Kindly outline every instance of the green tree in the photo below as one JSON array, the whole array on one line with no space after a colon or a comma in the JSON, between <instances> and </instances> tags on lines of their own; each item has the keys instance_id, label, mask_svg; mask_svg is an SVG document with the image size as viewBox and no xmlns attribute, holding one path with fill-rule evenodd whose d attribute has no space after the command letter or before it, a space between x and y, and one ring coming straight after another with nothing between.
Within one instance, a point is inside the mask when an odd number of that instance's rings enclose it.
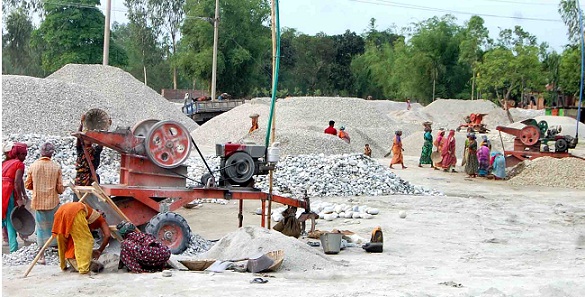
<instances>
[{"instance_id":1,"label":"green tree","mask_svg":"<svg viewBox=\"0 0 585 297\"><path fill-rule=\"evenodd\" d=\"M20 75L39 76L43 74L40 65L35 58L37 56L35 50L30 45L31 36L34 28L30 17L26 15L22 9L11 11L6 20L6 34L3 35L3 68L2 72L5 74L15 74Z\"/></svg>"},{"instance_id":2,"label":"green tree","mask_svg":"<svg viewBox=\"0 0 585 297\"><path fill-rule=\"evenodd\" d=\"M293 74L301 87L308 94L314 94L315 90L319 90L319 94L328 95L333 93L332 81L329 79L335 59L336 51L334 41L323 33L318 33L314 36L302 34L293 40L293 45L298 52L303 54L298 56L295 66L293 70Z\"/></svg>"},{"instance_id":3,"label":"green tree","mask_svg":"<svg viewBox=\"0 0 585 297\"><path fill-rule=\"evenodd\" d=\"M561 56L559 67L559 88L565 93L572 94L576 97L579 93L581 73L580 67L581 61L581 57L580 48L577 46L571 46L566 48L563 52Z\"/></svg>"},{"instance_id":4,"label":"green tree","mask_svg":"<svg viewBox=\"0 0 585 297\"><path fill-rule=\"evenodd\" d=\"M472 72L471 87L471 100L474 96L475 80L478 64L484 52L490 45L492 41L489 37L489 31L484 25L484 20L478 16L472 16L469 21L466 21L465 28L462 32L462 39L459 48L460 48L459 61L464 63L471 68Z\"/></svg>"},{"instance_id":5,"label":"green tree","mask_svg":"<svg viewBox=\"0 0 585 297\"><path fill-rule=\"evenodd\" d=\"M129 27L133 46L132 49L138 51L140 59L138 60L142 69L143 75L142 81L146 84L148 84L148 69L155 64L160 61L161 58L158 52L158 42L157 37L160 33L160 26L156 23L152 22L153 18L149 18L150 4L147 0L125 0L125 4L128 9L127 15L129 20ZM159 19L155 19L155 21L159 21Z\"/></svg>"},{"instance_id":6,"label":"green tree","mask_svg":"<svg viewBox=\"0 0 585 297\"><path fill-rule=\"evenodd\" d=\"M97 7L99 0L68 0L63 2L45 2L44 7L46 18L40 25L39 29L34 32L32 41L33 45L38 46L45 44L42 55L42 67L46 72L51 73L69 63L94 64L101 63L103 58L103 40L104 16ZM127 64L127 56L114 42L110 41L110 51L111 55L110 64L114 66L122 66Z\"/></svg>"},{"instance_id":7,"label":"green tree","mask_svg":"<svg viewBox=\"0 0 585 297\"><path fill-rule=\"evenodd\" d=\"M561 0L559 3L558 11L563 21L568 29L568 35L569 39L572 44L576 44L579 42L581 34L581 29L579 25L579 16L580 12L576 0Z\"/></svg>"},{"instance_id":8,"label":"green tree","mask_svg":"<svg viewBox=\"0 0 585 297\"><path fill-rule=\"evenodd\" d=\"M351 62L354 57L363 53L365 49L365 44L363 38L355 33L348 30L342 35L331 36L334 46L336 52L334 61L331 67L331 73L329 77L335 94L339 92L346 96L353 93L354 89L354 80L351 73Z\"/></svg>"},{"instance_id":9,"label":"green tree","mask_svg":"<svg viewBox=\"0 0 585 297\"><path fill-rule=\"evenodd\" d=\"M227 0L220 3L219 39L217 61L217 85L218 91L225 92L238 96L242 96L249 93L255 86L269 84L271 74L262 71L263 67L267 62L261 59L271 52L271 36L270 29L266 26L270 13L270 6L266 0ZM188 0L185 6L186 19L182 27L182 35L181 48L177 62L182 72L191 78L210 82L212 71L213 30L212 22L215 9L215 0Z\"/></svg>"}]
</instances>

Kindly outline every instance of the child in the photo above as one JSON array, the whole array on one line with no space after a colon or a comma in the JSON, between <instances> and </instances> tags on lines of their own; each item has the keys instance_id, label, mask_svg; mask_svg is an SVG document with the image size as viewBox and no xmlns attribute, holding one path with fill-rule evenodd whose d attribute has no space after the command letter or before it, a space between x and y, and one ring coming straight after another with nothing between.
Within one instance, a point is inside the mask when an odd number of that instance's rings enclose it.
<instances>
[{"instance_id":1,"label":"child","mask_svg":"<svg viewBox=\"0 0 585 297\"><path fill-rule=\"evenodd\" d=\"M365 154L366 156L371 157L372 150L371 149L369 145L370 144L365 144L364 152L364 156Z\"/></svg>"}]
</instances>

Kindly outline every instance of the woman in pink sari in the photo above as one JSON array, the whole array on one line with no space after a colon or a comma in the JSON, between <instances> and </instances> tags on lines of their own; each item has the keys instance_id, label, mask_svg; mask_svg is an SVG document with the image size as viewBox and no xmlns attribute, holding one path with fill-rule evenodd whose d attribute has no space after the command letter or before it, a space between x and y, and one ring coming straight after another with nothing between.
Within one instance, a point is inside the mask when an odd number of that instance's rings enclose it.
<instances>
[{"instance_id":1,"label":"woman in pink sari","mask_svg":"<svg viewBox=\"0 0 585 297\"><path fill-rule=\"evenodd\" d=\"M445 139L441 150L442 158L441 165L445 172L448 172L450 168L452 172L456 172L455 167L457 159L456 160L455 149L456 144L455 137L455 130L451 129L446 140Z\"/></svg>"},{"instance_id":2,"label":"woman in pink sari","mask_svg":"<svg viewBox=\"0 0 585 297\"><path fill-rule=\"evenodd\" d=\"M446 140L445 136L444 138L445 132L443 128L440 128L438 133L433 144L437 149L436 151L441 155L442 155L441 151L445 140ZM440 161L434 163L434 168L435 170L439 170L439 167L441 167L441 163Z\"/></svg>"}]
</instances>

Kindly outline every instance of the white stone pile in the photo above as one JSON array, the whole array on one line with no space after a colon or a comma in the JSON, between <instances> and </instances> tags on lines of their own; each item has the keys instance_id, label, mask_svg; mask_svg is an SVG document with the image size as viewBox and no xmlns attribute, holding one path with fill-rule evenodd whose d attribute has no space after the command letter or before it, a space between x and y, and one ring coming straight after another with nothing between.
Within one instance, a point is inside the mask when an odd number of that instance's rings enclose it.
<instances>
[{"instance_id":1,"label":"white stone pile","mask_svg":"<svg viewBox=\"0 0 585 297\"><path fill-rule=\"evenodd\" d=\"M47 78L37 78L25 76L2 75L2 134L19 133L31 133L66 136L78 129L80 122L81 115L93 108L100 108L107 112L112 120L112 129L116 127L131 127L140 121L147 119L172 120L182 123L190 132L199 126L184 114L166 99L121 69L109 66L68 64Z\"/></svg>"},{"instance_id":2,"label":"white stone pile","mask_svg":"<svg viewBox=\"0 0 585 297\"><path fill-rule=\"evenodd\" d=\"M20 246L17 251L9 254L2 254L2 266L8 266L29 265L34 260L39 250L39 246L35 243L29 244L31 245ZM59 265L59 261L58 254L56 249L50 248L44 251L45 255L46 265Z\"/></svg>"},{"instance_id":3,"label":"white stone pile","mask_svg":"<svg viewBox=\"0 0 585 297\"><path fill-rule=\"evenodd\" d=\"M334 203L322 201L311 201L311 210L319 215L319 219L323 219L327 221L331 221L338 218L343 219L371 219L381 211L377 208L369 207L366 205L338 203ZM282 212L286 210L286 207L280 207L272 210L271 219L276 222L280 222L283 218ZM297 218L305 211L302 209L298 209L296 214ZM259 207L255 213L260 216L263 211Z\"/></svg>"},{"instance_id":4,"label":"white stone pile","mask_svg":"<svg viewBox=\"0 0 585 297\"><path fill-rule=\"evenodd\" d=\"M398 194L415 195L442 195L438 191L426 189L421 186L416 186L402 179L385 166L381 165L375 160L361 154L354 154L332 155L317 154L311 155L287 156L278 163L274 175L273 192L279 195L298 198L303 197L306 191L308 197L351 196L373 196ZM256 185L264 191L268 191L268 176L257 176Z\"/></svg>"},{"instance_id":5,"label":"white stone pile","mask_svg":"<svg viewBox=\"0 0 585 297\"><path fill-rule=\"evenodd\" d=\"M213 247L214 243L204 238L197 234L192 233L190 242L189 247L180 255L189 256L197 255L199 254L207 251L211 248Z\"/></svg>"}]
</instances>

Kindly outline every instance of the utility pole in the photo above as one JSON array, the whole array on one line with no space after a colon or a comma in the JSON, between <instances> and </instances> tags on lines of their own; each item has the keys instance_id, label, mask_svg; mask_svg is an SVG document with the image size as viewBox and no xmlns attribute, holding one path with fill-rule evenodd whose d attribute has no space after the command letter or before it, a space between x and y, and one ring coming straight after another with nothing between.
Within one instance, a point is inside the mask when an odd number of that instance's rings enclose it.
<instances>
[{"instance_id":1,"label":"utility pole","mask_svg":"<svg viewBox=\"0 0 585 297\"><path fill-rule=\"evenodd\" d=\"M107 0L106 9L105 22L104 27L103 58L103 65L108 65L109 63L109 52L110 30L110 24L111 4L111 0Z\"/></svg>"},{"instance_id":2,"label":"utility pole","mask_svg":"<svg viewBox=\"0 0 585 297\"><path fill-rule=\"evenodd\" d=\"M216 0L215 12L214 25L214 37L213 50L212 71L211 94L211 98L212 100L216 100L216 94L217 64L217 60L218 38L218 33L219 11L219 0Z\"/></svg>"}]
</instances>

